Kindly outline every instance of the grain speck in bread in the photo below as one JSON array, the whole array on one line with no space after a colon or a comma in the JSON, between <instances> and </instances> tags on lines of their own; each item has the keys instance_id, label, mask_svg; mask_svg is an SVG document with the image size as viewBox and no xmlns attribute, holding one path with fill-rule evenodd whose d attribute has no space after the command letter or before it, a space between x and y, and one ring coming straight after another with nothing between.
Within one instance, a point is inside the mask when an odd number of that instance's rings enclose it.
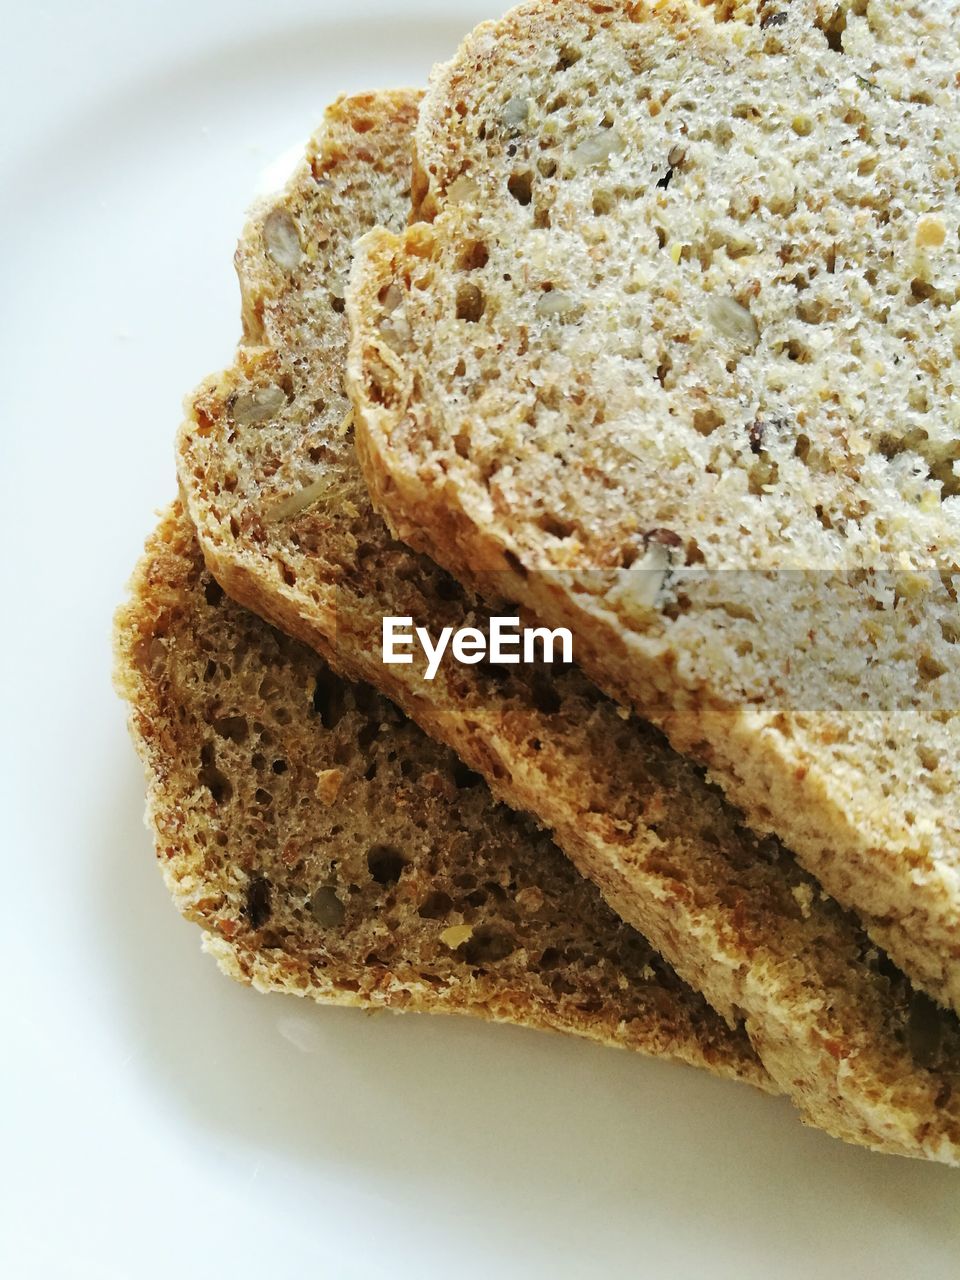
<instances>
[{"instance_id":1,"label":"grain speck in bread","mask_svg":"<svg viewBox=\"0 0 960 1280\"><path fill-rule=\"evenodd\" d=\"M282 635L227 598L206 570L190 522L175 506L164 515L138 567L116 626L116 683L130 707L130 727L148 779L148 812L160 866L178 908L206 931L208 948L228 973L263 990L279 990L343 1005L463 1013L577 1034L607 1044L675 1059L772 1090L741 1028L732 1031L698 994L686 987L643 940L605 905L597 891L531 822L494 801L485 785L373 690L341 681L314 652Z\"/></svg>"},{"instance_id":2,"label":"grain speck in bread","mask_svg":"<svg viewBox=\"0 0 960 1280\"><path fill-rule=\"evenodd\" d=\"M399 535L475 585L518 599L550 625L573 628L578 660L598 683L662 727L677 748L704 763L757 832L775 831L838 900L858 911L873 937L936 999L960 1008L960 608L960 113L957 108L960 31L956 5L942 0L694 5L535 0L477 31L435 76L419 117L416 196L423 221L398 238L375 233L361 251L351 303L358 446L375 502Z\"/></svg>"},{"instance_id":3,"label":"grain speck in bread","mask_svg":"<svg viewBox=\"0 0 960 1280\"><path fill-rule=\"evenodd\" d=\"M413 104L387 96L338 103L310 150L310 160L279 198L257 211L243 235L238 259L247 325L234 367L205 383L192 402L180 436L179 478L207 563L229 594L331 659L352 678L374 684L488 781L497 797L534 814L622 917L651 938L677 971L732 1023L744 1017L751 1040L770 1073L809 1119L832 1133L887 1149L954 1160L957 1147L952 1099L953 1020L933 1017L937 1055L919 1051L912 1032L917 1004L906 985L851 920L831 906L776 841L757 841L721 797L649 727L622 714L573 668L527 676L512 668L444 666L429 686L418 667L384 667L379 650L383 615L414 616L432 629L484 623L475 601L431 562L392 540L371 506L357 468L341 377L348 335L338 299L354 234L376 215L399 227L404 222ZM291 228L305 252L274 260L266 221Z\"/></svg>"}]
</instances>

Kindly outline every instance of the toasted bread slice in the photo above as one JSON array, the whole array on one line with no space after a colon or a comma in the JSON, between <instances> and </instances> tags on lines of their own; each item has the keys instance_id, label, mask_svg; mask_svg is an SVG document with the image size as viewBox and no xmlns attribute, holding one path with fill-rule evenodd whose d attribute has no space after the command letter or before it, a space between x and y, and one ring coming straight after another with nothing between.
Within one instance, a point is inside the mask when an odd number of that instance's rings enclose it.
<instances>
[{"instance_id":1,"label":"toasted bread slice","mask_svg":"<svg viewBox=\"0 0 960 1280\"><path fill-rule=\"evenodd\" d=\"M324 655L341 671L384 690L430 733L486 777L497 797L538 817L619 914L670 953L672 965L732 1023L745 1016L751 1041L770 1072L808 1118L834 1134L890 1150L954 1159L960 1130L950 1103L955 1023L929 1011L850 920L835 908L775 841L757 841L712 788L647 725L625 716L573 667L531 676L520 667L443 665L435 681L424 682L422 665L384 667L379 650L383 615L412 616L435 631L485 621L472 600L431 562L392 540L370 505L354 455L341 379L347 336L339 301L353 234L376 215L402 224L411 110L398 113L396 97L341 101L310 148L310 160L280 198L256 211L237 253L248 333L233 366L197 392L180 436L180 479L208 566L229 594ZM276 253L279 227L299 253Z\"/></svg>"},{"instance_id":2,"label":"toasted bread slice","mask_svg":"<svg viewBox=\"0 0 960 1280\"><path fill-rule=\"evenodd\" d=\"M374 501L400 536L484 590L518 599L547 623L575 631L577 660L605 689L662 727L676 748L704 763L757 832L776 832L838 901L859 911L873 937L935 998L960 1008L960 608L960 115L955 108L960 36L955 7L936 0L869 5L801 0L711 6L536 0L476 32L436 75L419 117L417 202L427 224L367 243L356 275L353 380L361 456Z\"/></svg>"},{"instance_id":3,"label":"toasted bread slice","mask_svg":"<svg viewBox=\"0 0 960 1280\"><path fill-rule=\"evenodd\" d=\"M314 652L288 639L227 598L205 569L190 521L172 507L149 542L116 625L116 682L130 706L130 726L148 778L148 814L163 875L179 909L208 933L208 947L229 974L256 985L344 1005L463 1013L577 1034L597 1041L686 1062L772 1090L742 1028L733 1030L602 902L598 892L529 820L496 803L483 783L371 689L341 681Z\"/></svg>"}]
</instances>

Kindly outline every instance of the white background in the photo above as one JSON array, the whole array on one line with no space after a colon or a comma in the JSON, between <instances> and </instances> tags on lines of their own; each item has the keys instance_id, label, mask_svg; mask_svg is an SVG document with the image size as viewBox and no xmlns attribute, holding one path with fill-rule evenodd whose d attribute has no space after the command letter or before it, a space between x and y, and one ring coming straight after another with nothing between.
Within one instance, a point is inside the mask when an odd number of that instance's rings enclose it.
<instances>
[{"instance_id":1,"label":"white background","mask_svg":"<svg viewBox=\"0 0 960 1280\"><path fill-rule=\"evenodd\" d=\"M0 75L0 459L3 617L0 911L4 982L0 1064L0 1270L5 1277L372 1277L843 1277L956 1277L960 1270L960 1173L860 1153L800 1127L789 1106L685 1070L538 1034L471 1023L315 1009L281 997L260 997L224 980L167 901L142 822L143 783L110 682L110 618L156 509L174 494L172 441L185 391L228 358L240 328L231 254L249 199L269 178L271 162L307 137L336 91L421 82L434 59L451 54L462 32L492 11L473 1L411 0L402 4L300 2L5 4Z\"/></svg>"}]
</instances>

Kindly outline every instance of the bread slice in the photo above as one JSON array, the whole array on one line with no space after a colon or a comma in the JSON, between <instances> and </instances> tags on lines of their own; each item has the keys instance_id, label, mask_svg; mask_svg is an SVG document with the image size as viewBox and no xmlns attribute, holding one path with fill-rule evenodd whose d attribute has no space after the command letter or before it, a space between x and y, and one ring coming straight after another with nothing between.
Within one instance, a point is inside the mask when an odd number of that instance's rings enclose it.
<instances>
[{"instance_id":1,"label":"bread slice","mask_svg":"<svg viewBox=\"0 0 960 1280\"><path fill-rule=\"evenodd\" d=\"M744 1018L753 1044L770 1073L809 1119L831 1132L886 1149L953 1159L960 1150L952 1087L956 1023L918 999L854 924L835 908L775 841L757 841L715 791L647 725L624 714L572 667L552 674L507 666L443 664L435 681L424 682L422 666L383 666L380 651L382 615L412 616L435 632L442 626L484 625L485 615L436 565L392 540L371 506L357 467L341 381L347 337L339 302L353 234L377 216L402 225L412 109L394 96L339 102L310 149L308 162L281 197L255 212L237 253L247 329L234 366L200 388L180 434L179 468L182 486L208 565L229 594L321 653L339 670L382 689L429 732L486 777L497 797L536 816L618 913L668 952L675 969L732 1023ZM277 254L277 227L300 253Z\"/></svg>"},{"instance_id":2,"label":"bread slice","mask_svg":"<svg viewBox=\"0 0 960 1280\"><path fill-rule=\"evenodd\" d=\"M419 117L417 201L426 224L366 243L353 290L353 381L361 455L374 500L398 535L485 591L517 599L550 625L574 630L577 660L605 689L660 725L676 748L705 764L758 833L777 833L837 900L859 911L871 934L934 998L960 1008L960 608L960 116L956 109L960 30L953 4L798 0L704 5L534 0L473 34L434 80Z\"/></svg>"},{"instance_id":3,"label":"bread slice","mask_svg":"<svg viewBox=\"0 0 960 1280\"><path fill-rule=\"evenodd\" d=\"M130 705L130 725L148 780L148 816L165 880L179 909L207 932L208 946L226 972L253 985L345 1005L465 1013L559 1031L682 1061L772 1090L741 1028L732 1031L602 900L598 892L532 824L494 801L483 782L370 689L339 680L322 660L228 599L205 569L191 523L174 507L165 513L133 578L129 602L117 613L115 682Z\"/></svg>"}]
</instances>

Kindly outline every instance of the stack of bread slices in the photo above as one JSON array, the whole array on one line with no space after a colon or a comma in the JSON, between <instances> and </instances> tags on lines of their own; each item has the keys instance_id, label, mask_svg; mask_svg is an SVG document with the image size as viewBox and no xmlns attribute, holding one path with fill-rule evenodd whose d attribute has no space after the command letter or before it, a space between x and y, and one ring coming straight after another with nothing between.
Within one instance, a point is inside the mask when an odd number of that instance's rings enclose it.
<instances>
[{"instance_id":1,"label":"stack of bread slices","mask_svg":"<svg viewBox=\"0 0 960 1280\"><path fill-rule=\"evenodd\" d=\"M333 1003L478 1015L567 1032L694 1064L792 1098L805 1122L875 1150L960 1164L960 730L958 678L960 535L960 32L949 0L532 1L471 34L426 90L372 93L335 102L285 191L254 209L237 251L244 325L235 363L194 392L176 445L180 495L150 540L116 624L117 678L148 778L148 812L167 885L225 971L244 981ZM443 662L436 674L382 660L383 618L406 617L435 634L510 615L573 632L573 665Z\"/></svg>"}]
</instances>

